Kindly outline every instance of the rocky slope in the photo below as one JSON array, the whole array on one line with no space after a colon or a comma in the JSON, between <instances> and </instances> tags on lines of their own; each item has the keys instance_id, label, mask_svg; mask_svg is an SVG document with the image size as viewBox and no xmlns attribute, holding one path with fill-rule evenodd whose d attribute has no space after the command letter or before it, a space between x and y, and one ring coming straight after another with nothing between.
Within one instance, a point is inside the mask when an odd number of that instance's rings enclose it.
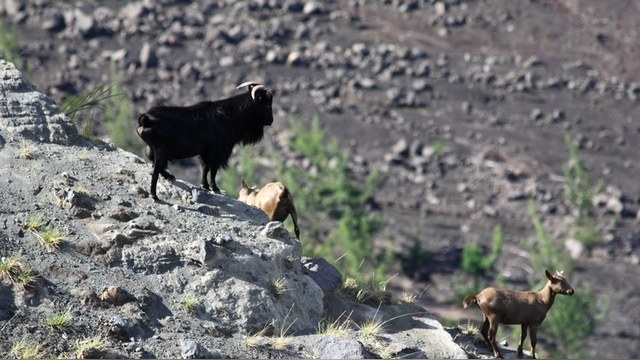
<instances>
[{"instance_id":1,"label":"rocky slope","mask_svg":"<svg viewBox=\"0 0 640 360\"><path fill-rule=\"evenodd\" d=\"M11 28L20 30L19 45L20 60L34 82L59 103L66 97L110 80L110 62L123 77L124 89L138 112L156 103L184 104L226 95L241 81L257 79L276 89L276 119L265 140L276 144L287 139L289 116L305 123L318 114L324 131L337 138L351 156L353 173L361 178L378 168L390 176L372 201L387 222L377 241L390 238L400 261L392 284L397 292L414 291L422 305L442 317L466 323L468 318L477 319L477 313L461 312L456 290L470 282L460 269L461 248L470 242L490 247L492 227L503 224L507 243L496 272L512 287L524 289L528 282L539 278L540 270L532 268L522 242L531 242L533 232L527 202L534 201L544 224L553 237L565 245L578 264L570 279L578 289L590 283L597 291L598 303L612 302L606 319L587 340L584 349L589 357L631 357L639 352L640 289L637 285L640 239L638 224L640 165L637 160L640 129L637 117L640 76L635 60L638 49L634 28L640 13L632 0L605 2L596 0L526 1L517 2L448 0L348 1L279 0L257 1L86 1L76 4L49 1L0 0L0 13ZM604 241L588 248L570 238L574 214L564 195L563 167L569 160L564 135L571 135L579 145L579 153L594 179L605 184L592 210ZM408 254L417 246L424 251L418 262L407 266ZM292 166L305 166L294 155L282 153L283 160ZM181 179L196 183L197 171L189 171Z\"/></svg>"},{"instance_id":2,"label":"rocky slope","mask_svg":"<svg viewBox=\"0 0 640 360\"><path fill-rule=\"evenodd\" d=\"M147 192L150 168L142 159L109 144L91 141L78 135L72 123L10 63L0 60L0 170L3 174L0 213L2 226L0 256L4 265L16 260L21 264L18 268L0 268L0 353L8 357L23 356L15 347L24 338L28 346L41 346L37 357L183 358L359 358L375 356L397 356L459 358L467 356L429 312L417 306L389 303L377 309L333 294L337 279L323 291L312 278L327 287L326 271L334 271L325 261L301 258L302 246L279 222L270 222L262 212L223 195L211 195L183 181L160 184L161 197L169 201L154 203ZM347 335L317 335L320 322L344 322L348 317L353 325ZM384 326L380 334L365 336L357 327L376 320ZM60 244L47 246L45 232L57 229L62 237ZM77 345L94 338L102 339L99 349L80 350ZM68 325L54 326L48 323L54 316L68 313ZM32 282L17 280L29 268ZM199 303L191 309L181 305L189 299ZM256 339L249 336L268 330ZM280 291L273 287L279 281Z\"/></svg>"}]
</instances>

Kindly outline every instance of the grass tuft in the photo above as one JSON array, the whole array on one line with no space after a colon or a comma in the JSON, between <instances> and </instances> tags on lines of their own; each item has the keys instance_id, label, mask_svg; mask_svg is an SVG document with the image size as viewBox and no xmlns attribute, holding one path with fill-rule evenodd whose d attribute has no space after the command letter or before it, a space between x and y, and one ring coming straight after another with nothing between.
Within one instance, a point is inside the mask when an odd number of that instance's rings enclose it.
<instances>
[{"instance_id":1,"label":"grass tuft","mask_svg":"<svg viewBox=\"0 0 640 360\"><path fill-rule=\"evenodd\" d=\"M19 256L13 256L7 259L3 257L0 263L0 277L9 281L13 284L17 285L26 290L34 287L37 282L37 277L30 268L21 262Z\"/></svg>"},{"instance_id":2,"label":"grass tuft","mask_svg":"<svg viewBox=\"0 0 640 360\"><path fill-rule=\"evenodd\" d=\"M285 278L280 278L276 280L274 280L269 282L269 287L272 294L277 298L282 295L286 292L291 290L287 288L287 283Z\"/></svg>"},{"instance_id":3,"label":"grass tuft","mask_svg":"<svg viewBox=\"0 0 640 360\"><path fill-rule=\"evenodd\" d=\"M90 90L76 96L71 97L65 100L61 111L71 119L74 120L79 112L94 108L100 106L105 101L113 97L120 96L120 94L114 94L113 91L114 85L102 84Z\"/></svg>"},{"instance_id":4,"label":"grass tuft","mask_svg":"<svg viewBox=\"0 0 640 360\"><path fill-rule=\"evenodd\" d=\"M274 322L272 320L272 322L265 324L265 326L259 331L255 334L247 337L245 338L244 342L246 346L251 348L259 346L261 344L261 340L265 337L268 332L273 330L273 326Z\"/></svg>"},{"instance_id":5,"label":"grass tuft","mask_svg":"<svg viewBox=\"0 0 640 360\"><path fill-rule=\"evenodd\" d=\"M200 302L197 299L193 298L188 298L181 302L181 304L184 310L190 314L195 314L200 306Z\"/></svg>"},{"instance_id":6,"label":"grass tuft","mask_svg":"<svg viewBox=\"0 0 640 360\"><path fill-rule=\"evenodd\" d=\"M42 352L42 345L37 343L35 344L29 343L25 337L11 348L9 355L10 358L25 359L32 359L47 358Z\"/></svg>"},{"instance_id":7,"label":"grass tuft","mask_svg":"<svg viewBox=\"0 0 640 360\"><path fill-rule=\"evenodd\" d=\"M51 250L58 249L64 240L64 236L59 230L51 228L53 229L48 229L40 232L32 231L38 238L43 245Z\"/></svg>"},{"instance_id":8,"label":"grass tuft","mask_svg":"<svg viewBox=\"0 0 640 360\"><path fill-rule=\"evenodd\" d=\"M34 148L27 142L26 141L22 141L20 149L19 158L27 160L31 160L36 158L36 152Z\"/></svg>"},{"instance_id":9,"label":"grass tuft","mask_svg":"<svg viewBox=\"0 0 640 360\"><path fill-rule=\"evenodd\" d=\"M44 223L41 216L37 215L38 216L30 216L26 221L24 225L24 228L31 231L39 231L44 225Z\"/></svg>"},{"instance_id":10,"label":"grass tuft","mask_svg":"<svg viewBox=\"0 0 640 360\"><path fill-rule=\"evenodd\" d=\"M96 336L82 341L77 342L75 346L75 353L77 358L80 359L98 358L106 349L106 343L104 339L100 336Z\"/></svg>"},{"instance_id":11,"label":"grass tuft","mask_svg":"<svg viewBox=\"0 0 640 360\"><path fill-rule=\"evenodd\" d=\"M351 326L352 320L350 319L351 315L350 313L345 320L340 320L344 314L344 313L332 322L326 320L322 320L318 325L318 335L337 336L344 336L348 335L351 331Z\"/></svg>"},{"instance_id":12,"label":"grass tuft","mask_svg":"<svg viewBox=\"0 0 640 360\"><path fill-rule=\"evenodd\" d=\"M64 313L56 315L46 320L45 324L50 327L57 330L61 330L67 328L71 325L71 308L68 308Z\"/></svg>"}]
</instances>

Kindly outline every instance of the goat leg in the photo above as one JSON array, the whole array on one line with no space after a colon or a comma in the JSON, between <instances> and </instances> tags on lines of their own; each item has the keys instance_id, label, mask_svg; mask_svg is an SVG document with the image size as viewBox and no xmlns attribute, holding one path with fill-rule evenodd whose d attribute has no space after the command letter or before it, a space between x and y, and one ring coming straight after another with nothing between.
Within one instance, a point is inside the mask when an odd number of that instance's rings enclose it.
<instances>
[{"instance_id":1,"label":"goat leg","mask_svg":"<svg viewBox=\"0 0 640 360\"><path fill-rule=\"evenodd\" d=\"M152 197L154 201L159 201L159 200L156 193L156 187L159 175L159 171L156 165L152 174L151 185L150 192Z\"/></svg>"},{"instance_id":2,"label":"goat leg","mask_svg":"<svg viewBox=\"0 0 640 360\"><path fill-rule=\"evenodd\" d=\"M494 319L489 318L490 327L489 330L489 341L490 339L492 349L496 358L503 358L499 350L499 348L496 341L496 337L498 328L498 320L494 318Z\"/></svg>"},{"instance_id":3,"label":"goat leg","mask_svg":"<svg viewBox=\"0 0 640 360\"><path fill-rule=\"evenodd\" d=\"M166 166L168 165L168 161L164 155L165 154L156 154L154 161L154 170L152 176L151 187L150 191L154 201L159 201L156 193L156 189L158 178L160 173L165 172Z\"/></svg>"},{"instance_id":4,"label":"goat leg","mask_svg":"<svg viewBox=\"0 0 640 360\"><path fill-rule=\"evenodd\" d=\"M481 333L485 341L490 348L493 349L493 347L489 338L489 320L485 315L484 320L481 330Z\"/></svg>"},{"instance_id":5,"label":"goat leg","mask_svg":"<svg viewBox=\"0 0 640 360\"><path fill-rule=\"evenodd\" d=\"M523 356L523 348L524 342L526 338L527 334L527 325L522 324L521 327L521 335L519 344L517 350L517 356L518 358L522 358Z\"/></svg>"},{"instance_id":6,"label":"goat leg","mask_svg":"<svg viewBox=\"0 0 640 360\"><path fill-rule=\"evenodd\" d=\"M165 179L169 181L173 181L175 180L175 176L167 171L166 169L160 171L160 175L162 175L164 179Z\"/></svg>"},{"instance_id":7,"label":"goat leg","mask_svg":"<svg viewBox=\"0 0 640 360\"><path fill-rule=\"evenodd\" d=\"M531 326L530 328L531 352L531 358L534 359L536 358L535 352L535 348L537 341L537 330L538 326Z\"/></svg>"},{"instance_id":8,"label":"goat leg","mask_svg":"<svg viewBox=\"0 0 640 360\"><path fill-rule=\"evenodd\" d=\"M217 186L216 181L217 169L211 168L210 173L211 171L211 191L215 193L216 194L221 194L221 192L219 188Z\"/></svg>"}]
</instances>

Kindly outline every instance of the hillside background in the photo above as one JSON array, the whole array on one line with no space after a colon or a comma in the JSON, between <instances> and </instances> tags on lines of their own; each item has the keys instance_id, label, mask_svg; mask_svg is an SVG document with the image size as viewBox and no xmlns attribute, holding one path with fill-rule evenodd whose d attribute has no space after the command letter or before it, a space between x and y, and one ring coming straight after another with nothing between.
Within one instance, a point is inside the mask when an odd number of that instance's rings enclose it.
<instances>
[{"instance_id":1,"label":"hillside background","mask_svg":"<svg viewBox=\"0 0 640 360\"><path fill-rule=\"evenodd\" d=\"M142 145L133 132L136 115L156 104L185 104L232 95L237 84L249 80L261 81L274 90L274 122L261 145L236 152L229 174L250 176L255 185L277 180L283 166L311 173L322 170L301 149L287 146L305 133L323 133L326 145L334 138L346 157L344 171L357 187L364 188L372 175L380 174L380 181L361 205L381 222L369 240L386 258L348 260L366 263L361 277L389 279L389 289L396 294L415 294L417 302L450 326L480 320L479 311L460 309L462 295L476 287L498 284L517 289L537 287L546 265L568 270L570 281L593 307L582 309L604 317L587 321L579 331L569 327L565 333L585 334L571 341L584 357L631 358L640 351L639 221L640 195L638 151L640 123L637 117L640 93L638 28L640 9L635 1L604 2L595 0L525 1L303 1L85 1L74 4L44 0L36 1L2 0L0 6L4 31L0 37L3 57L15 63L35 85L61 105L67 99L107 83L125 96L78 114L74 120L80 132L142 155ZM301 223L303 253L330 243L340 220L330 216L310 231L319 215L311 205ZM541 326L541 347L565 356L570 346L551 336L551 326ZM171 164L181 179L197 185L199 172L196 160ZM325 257L339 267L351 254L338 246ZM496 237L504 240L500 252L492 259ZM377 259L389 266L374 275ZM514 338L506 331L501 335L512 343ZM561 298L556 305L576 299ZM227 194L237 196L227 184Z\"/></svg>"}]
</instances>

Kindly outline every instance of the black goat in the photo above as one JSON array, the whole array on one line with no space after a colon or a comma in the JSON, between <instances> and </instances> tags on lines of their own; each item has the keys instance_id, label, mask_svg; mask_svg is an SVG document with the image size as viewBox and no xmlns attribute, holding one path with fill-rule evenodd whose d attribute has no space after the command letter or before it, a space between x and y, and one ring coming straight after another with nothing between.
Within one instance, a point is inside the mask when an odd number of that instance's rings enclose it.
<instances>
[{"instance_id":1,"label":"black goat","mask_svg":"<svg viewBox=\"0 0 640 360\"><path fill-rule=\"evenodd\" d=\"M264 135L263 127L272 125L273 120L271 91L262 85L254 82L246 82L236 88L248 87L246 93L215 101L206 101L190 106L156 106L139 116L138 121L137 133L147 145L146 155L153 162L154 168L151 183L151 194L154 200L158 200L156 193L156 186L159 174L170 181L176 178L166 170L169 160L182 159L197 156L201 159L203 169L201 186L209 190L207 175L210 171L212 190L216 193L220 192L215 180L218 169L227 167L229 158L236 144L254 144L260 141Z\"/></svg>"}]
</instances>

